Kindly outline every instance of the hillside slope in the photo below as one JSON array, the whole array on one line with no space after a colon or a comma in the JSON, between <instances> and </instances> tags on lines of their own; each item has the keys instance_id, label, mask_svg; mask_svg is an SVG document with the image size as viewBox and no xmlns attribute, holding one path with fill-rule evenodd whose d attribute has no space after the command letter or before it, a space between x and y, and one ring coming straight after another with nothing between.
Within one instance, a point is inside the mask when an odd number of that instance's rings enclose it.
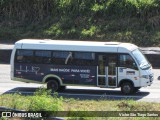
<instances>
[{"instance_id":1,"label":"hillside slope","mask_svg":"<svg viewBox=\"0 0 160 120\"><path fill-rule=\"evenodd\" d=\"M25 38L36 38L59 39L89 40L104 41L115 41L130 42L136 44L140 46L160 46L160 0L0 0L0 42L13 42Z\"/></svg>"}]
</instances>

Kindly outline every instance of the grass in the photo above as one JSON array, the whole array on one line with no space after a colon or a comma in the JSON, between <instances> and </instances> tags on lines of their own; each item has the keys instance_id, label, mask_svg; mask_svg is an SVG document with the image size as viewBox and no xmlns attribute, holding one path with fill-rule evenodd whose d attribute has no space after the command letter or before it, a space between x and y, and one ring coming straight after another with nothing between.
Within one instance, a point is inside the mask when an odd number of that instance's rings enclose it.
<instances>
[{"instance_id":1,"label":"grass","mask_svg":"<svg viewBox=\"0 0 160 120\"><path fill-rule=\"evenodd\" d=\"M1 95L0 98L0 106L4 106L10 108L21 110L30 111L54 111L63 110L62 105L63 98L60 97L59 99L57 96L57 94L54 94L52 97L50 93L51 92L49 92L45 89L41 88L36 92L35 91L34 96L24 96L18 93L12 94Z\"/></svg>"},{"instance_id":2,"label":"grass","mask_svg":"<svg viewBox=\"0 0 160 120\"><path fill-rule=\"evenodd\" d=\"M68 98L61 98L63 97L58 98L57 93L52 96L50 92L43 88L41 88L36 92L35 92L33 96L24 96L20 94L17 93L13 94L9 94L1 95L0 98L0 106L3 106L11 108L28 111L53 111L50 113L57 111L67 111L69 112L65 114L69 114L73 117L65 117L65 119L74 120L87 120L106 119L105 113L106 114L110 111L115 111L107 114L109 114L114 115L112 114L118 115L120 114L115 112L118 111L124 112L127 111L133 112L136 111L159 111L160 109L160 104L158 103L139 102L132 100L102 100L104 99L96 100L83 100ZM131 118L125 117L120 118L114 117L110 117L106 118L111 120L118 119L131 119L131 120L135 119L139 120L142 118L136 117ZM153 117L149 117L143 118L142 119L148 120L152 118ZM98 112L98 115L102 116L104 115L105 117L97 117L96 115ZM158 119L156 117L152 119ZM91 116L87 117L83 117L85 116ZM102 110L103 111L105 112L103 114ZM96 117L91 117L92 116L94 116ZM98 111L96 112L93 111Z\"/></svg>"},{"instance_id":3,"label":"grass","mask_svg":"<svg viewBox=\"0 0 160 120\"><path fill-rule=\"evenodd\" d=\"M65 99L63 100L64 104L63 103L64 110L68 111L77 110L84 111L82 110L87 111L159 111L160 107L160 104L158 103L151 103L143 102L139 102L132 100L97 100L99 101L93 100L81 100L69 99Z\"/></svg>"}]
</instances>

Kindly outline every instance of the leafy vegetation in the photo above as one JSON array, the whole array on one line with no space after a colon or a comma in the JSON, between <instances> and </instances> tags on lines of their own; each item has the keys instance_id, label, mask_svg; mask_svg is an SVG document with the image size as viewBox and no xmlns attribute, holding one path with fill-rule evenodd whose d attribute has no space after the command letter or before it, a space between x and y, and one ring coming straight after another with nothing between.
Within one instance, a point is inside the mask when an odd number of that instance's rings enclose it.
<instances>
[{"instance_id":1,"label":"leafy vegetation","mask_svg":"<svg viewBox=\"0 0 160 120\"><path fill-rule=\"evenodd\" d=\"M159 35L160 27L160 0L31 0L0 0L0 35L0 39L6 41L15 41L19 39L28 38L66 39L86 40L107 41L116 41L129 42L134 43L140 46L160 46L160 33Z\"/></svg>"},{"instance_id":2,"label":"leafy vegetation","mask_svg":"<svg viewBox=\"0 0 160 120\"><path fill-rule=\"evenodd\" d=\"M97 100L82 100L70 98L64 98L60 97L60 99L57 95L59 94L55 93L54 95L51 95L51 91L49 91L44 88L40 88L35 92L33 96L24 96L19 93L11 94L5 94L0 96L0 106L4 106L10 108L27 111L48 111L47 115L52 115L50 116L57 114L57 111L61 111L61 112L65 111L69 112L61 115L71 115L67 117L64 119L73 120L95 120L100 119L104 120L106 118L102 117L96 117L99 115L104 116L106 117L104 113L111 111L115 111L116 112L111 112L112 115L117 115L116 111L122 111L120 112L126 111L130 112L141 111L151 111L151 112L155 111L159 111L160 107L160 103L155 103L139 102L132 100L107 100L102 97L101 99ZM118 117L119 120L120 119L127 119L125 120L131 119L135 120L140 120L143 118L141 117L130 117L132 118L124 117ZM157 119L159 118L157 117L143 117L144 120ZM107 119L115 120L117 117L107 117ZM92 115L95 116L95 117L92 117ZM98 115L96 116L95 113ZM96 111L98 111L97 112L93 112Z\"/></svg>"},{"instance_id":3,"label":"leafy vegetation","mask_svg":"<svg viewBox=\"0 0 160 120\"><path fill-rule=\"evenodd\" d=\"M0 106L3 106L20 110L31 111L59 111L63 110L62 103L63 103L63 99L61 96L59 99L56 93L52 96L50 91L45 90L47 89L41 88L35 92L33 96L24 96L18 93L12 94L1 95L0 98Z\"/></svg>"}]
</instances>

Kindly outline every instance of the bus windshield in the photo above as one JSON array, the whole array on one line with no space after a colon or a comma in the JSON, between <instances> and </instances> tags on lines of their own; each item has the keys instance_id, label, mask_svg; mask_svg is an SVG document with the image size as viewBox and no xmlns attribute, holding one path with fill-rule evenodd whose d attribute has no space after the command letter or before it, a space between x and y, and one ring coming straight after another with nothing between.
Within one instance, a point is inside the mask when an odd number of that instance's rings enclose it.
<instances>
[{"instance_id":1,"label":"bus windshield","mask_svg":"<svg viewBox=\"0 0 160 120\"><path fill-rule=\"evenodd\" d=\"M146 58L139 49L137 49L132 52L132 53L140 66L141 69L147 69L151 67L151 66L147 59Z\"/></svg>"}]
</instances>

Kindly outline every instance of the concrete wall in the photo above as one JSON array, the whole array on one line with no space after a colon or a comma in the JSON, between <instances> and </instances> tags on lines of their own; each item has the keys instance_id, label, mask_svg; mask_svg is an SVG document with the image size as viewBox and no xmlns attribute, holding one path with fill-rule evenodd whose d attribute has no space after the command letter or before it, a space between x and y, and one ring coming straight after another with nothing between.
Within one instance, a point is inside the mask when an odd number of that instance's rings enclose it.
<instances>
[{"instance_id":1,"label":"concrete wall","mask_svg":"<svg viewBox=\"0 0 160 120\"><path fill-rule=\"evenodd\" d=\"M11 53L12 50L6 49L7 50L2 50L1 48L0 53L0 65L1 63L8 64L10 63L10 59Z\"/></svg>"},{"instance_id":2,"label":"concrete wall","mask_svg":"<svg viewBox=\"0 0 160 120\"><path fill-rule=\"evenodd\" d=\"M152 64L153 68L160 68L160 54L145 54L145 55L151 64Z\"/></svg>"}]
</instances>

